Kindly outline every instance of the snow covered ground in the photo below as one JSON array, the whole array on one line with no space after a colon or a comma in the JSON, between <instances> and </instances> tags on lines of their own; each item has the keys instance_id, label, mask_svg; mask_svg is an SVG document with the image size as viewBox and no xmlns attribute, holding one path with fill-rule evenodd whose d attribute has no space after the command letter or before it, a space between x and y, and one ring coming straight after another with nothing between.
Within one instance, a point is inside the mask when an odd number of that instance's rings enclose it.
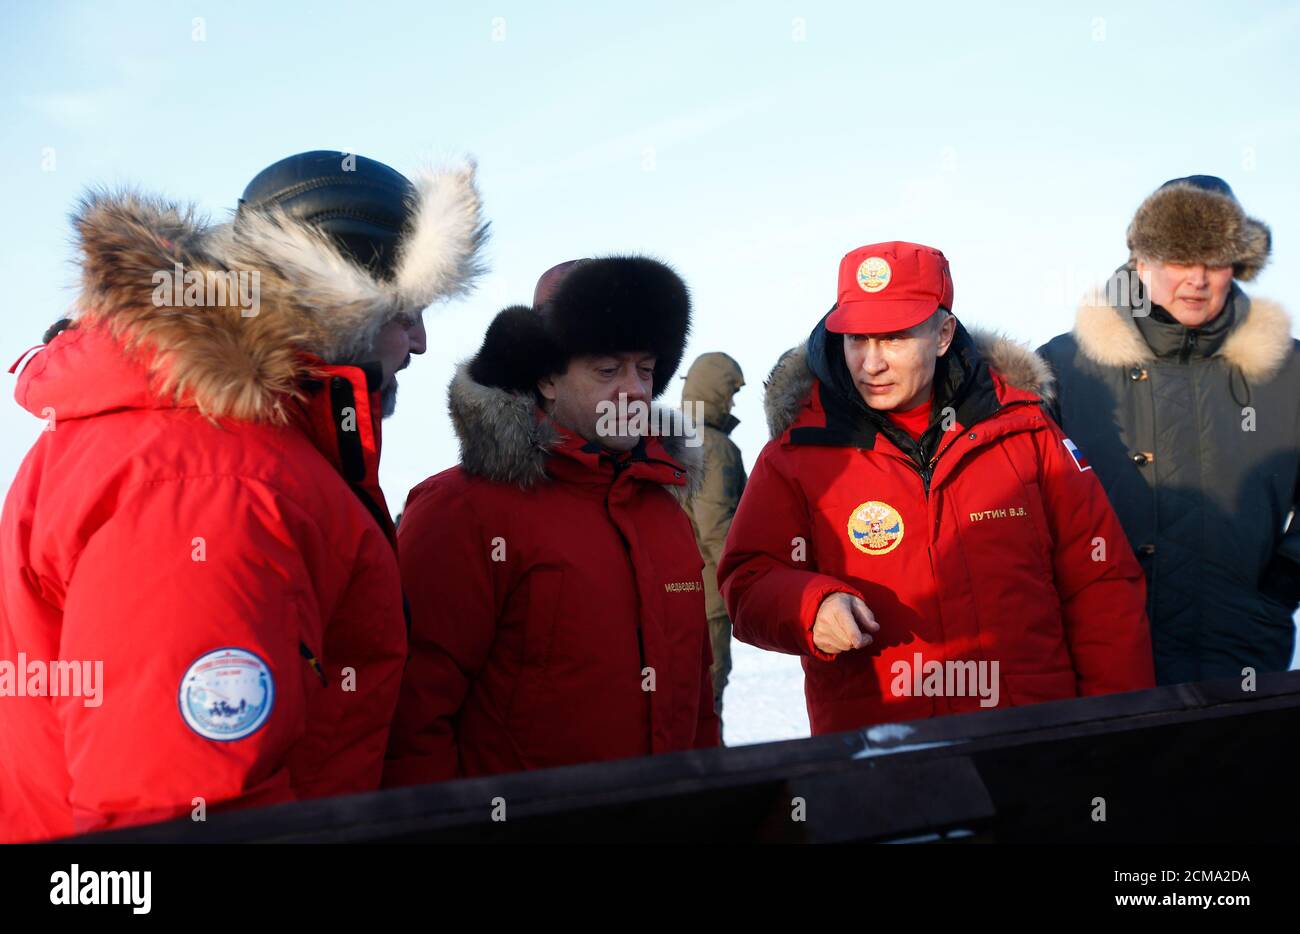
<instances>
[{"instance_id":1,"label":"snow covered ground","mask_svg":"<svg viewBox=\"0 0 1300 934\"><path fill-rule=\"evenodd\" d=\"M725 744L731 746L809 737L810 731L803 691L803 671L799 657L759 649L732 639L733 669L724 695L723 708L723 736Z\"/></svg>"}]
</instances>

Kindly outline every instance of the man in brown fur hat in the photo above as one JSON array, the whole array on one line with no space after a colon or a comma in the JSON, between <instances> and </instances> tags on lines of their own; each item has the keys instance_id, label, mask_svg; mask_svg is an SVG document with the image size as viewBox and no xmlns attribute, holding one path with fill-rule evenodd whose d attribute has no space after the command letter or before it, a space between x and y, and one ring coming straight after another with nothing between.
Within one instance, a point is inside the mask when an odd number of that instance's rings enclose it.
<instances>
[{"instance_id":1,"label":"man in brown fur hat","mask_svg":"<svg viewBox=\"0 0 1300 934\"><path fill-rule=\"evenodd\" d=\"M1288 316L1276 303L1246 296L1237 283L1252 281L1271 252L1269 228L1246 215L1227 183L1210 175L1168 181L1141 204L1128 230L1129 260L1108 283L1106 300L1083 303L1073 333L1058 336L1041 349L1059 379L1054 415L1087 455L1103 483L1145 571L1158 682L1173 683L1287 669L1293 654L1293 615L1300 597L1300 528L1284 526L1295 503L1300 454L1300 366Z\"/></svg>"}]
</instances>

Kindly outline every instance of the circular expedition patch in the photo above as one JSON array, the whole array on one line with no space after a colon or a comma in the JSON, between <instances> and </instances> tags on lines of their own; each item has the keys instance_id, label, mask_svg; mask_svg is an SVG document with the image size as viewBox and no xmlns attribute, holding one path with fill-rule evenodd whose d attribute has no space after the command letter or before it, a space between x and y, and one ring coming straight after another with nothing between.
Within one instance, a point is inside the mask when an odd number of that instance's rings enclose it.
<instances>
[{"instance_id":1,"label":"circular expedition patch","mask_svg":"<svg viewBox=\"0 0 1300 934\"><path fill-rule=\"evenodd\" d=\"M181 680L178 700L181 714L185 722L193 731L207 739L219 741L234 741L247 737L262 727L269 717L274 701L274 682L269 666L255 653L239 648L223 648L209 652L195 660L189 667Z\"/></svg>"}]
</instances>

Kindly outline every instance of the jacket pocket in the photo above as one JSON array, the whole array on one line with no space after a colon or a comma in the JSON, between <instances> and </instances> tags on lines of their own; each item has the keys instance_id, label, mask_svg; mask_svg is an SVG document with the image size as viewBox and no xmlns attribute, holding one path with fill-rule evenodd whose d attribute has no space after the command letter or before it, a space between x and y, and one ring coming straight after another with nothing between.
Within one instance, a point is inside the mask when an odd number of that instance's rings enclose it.
<instances>
[{"instance_id":1,"label":"jacket pocket","mask_svg":"<svg viewBox=\"0 0 1300 934\"><path fill-rule=\"evenodd\" d=\"M564 575L563 569L556 567L540 567L529 573L527 584L528 589L525 604L523 668L544 668L550 660L555 637L556 621L561 607Z\"/></svg>"},{"instance_id":2,"label":"jacket pocket","mask_svg":"<svg viewBox=\"0 0 1300 934\"><path fill-rule=\"evenodd\" d=\"M276 689L272 718L280 716L293 725L293 761L319 763L324 757L336 719L331 708L336 699L329 688L338 688L337 681L331 684L324 666L325 628L305 612L301 596L293 595L283 606L281 616L297 635L296 667L290 669L297 679L290 679L288 670Z\"/></svg>"},{"instance_id":3,"label":"jacket pocket","mask_svg":"<svg viewBox=\"0 0 1300 934\"><path fill-rule=\"evenodd\" d=\"M526 768L533 762L530 752L536 745L531 736L546 728L555 686L548 674L554 645L556 624L561 608L564 574L562 568L545 566L536 568L527 576L522 625L522 654L519 671L511 692L505 719L505 724L517 754Z\"/></svg>"}]
</instances>

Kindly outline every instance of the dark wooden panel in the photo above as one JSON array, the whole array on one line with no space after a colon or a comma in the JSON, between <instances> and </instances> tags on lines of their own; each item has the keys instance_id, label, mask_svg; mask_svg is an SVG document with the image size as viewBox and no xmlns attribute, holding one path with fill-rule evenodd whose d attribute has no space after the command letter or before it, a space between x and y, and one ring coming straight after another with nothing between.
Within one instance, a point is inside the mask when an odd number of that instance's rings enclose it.
<instances>
[{"instance_id":1,"label":"dark wooden panel","mask_svg":"<svg viewBox=\"0 0 1300 934\"><path fill-rule=\"evenodd\" d=\"M1261 677L1257 692L1244 693L1236 681L1207 683L950 717L790 742L702 751L453 782L210 816L204 824L181 821L77 838L82 841L539 842L561 841L644 842L976 840L1101 842L1176 841L1294 841L1300 838L1300 798L1293 790L1300 758L1300 672ZM1105 798L1107 820L1093 821L1094 798ZM506 820L492 820L494 801L504 801ZM804 800L803 820L794 820L796 797Z\"/></svg>"}]
</instances>

